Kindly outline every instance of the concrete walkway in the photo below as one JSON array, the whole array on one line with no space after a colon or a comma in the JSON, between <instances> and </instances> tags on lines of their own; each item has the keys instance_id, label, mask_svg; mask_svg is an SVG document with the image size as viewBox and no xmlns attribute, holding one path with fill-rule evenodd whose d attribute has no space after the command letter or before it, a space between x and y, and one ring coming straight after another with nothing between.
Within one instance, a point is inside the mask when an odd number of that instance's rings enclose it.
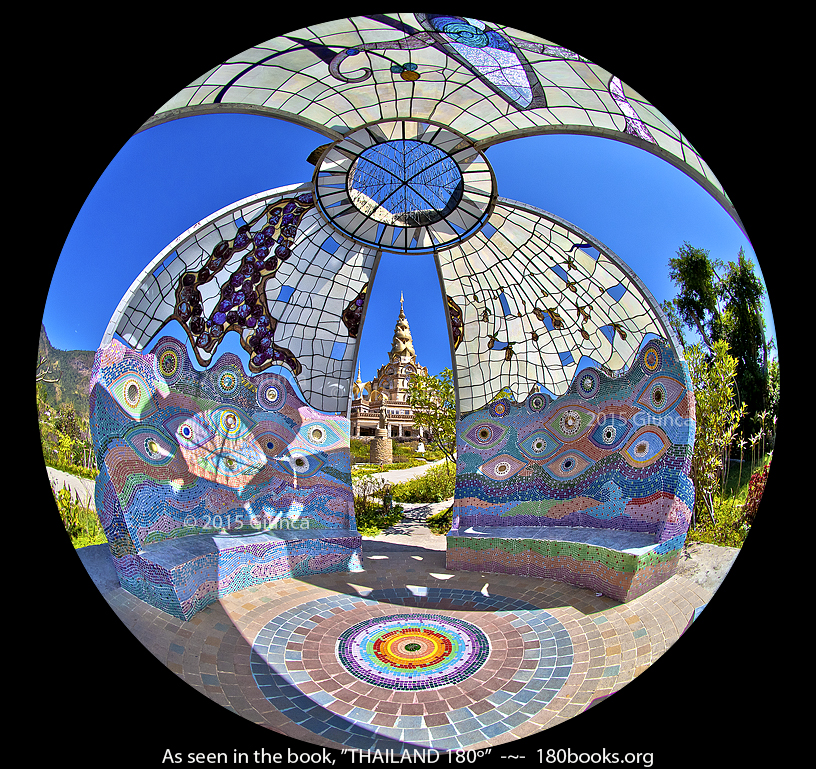
<instances>
[{"instance_id":1,"label":"concrete walkway","mask_svg":"<svg viewBox=\"0 0 816 769\"><path fill-rule=\"evenodd\" d=\"M444 465L445 459L438 460L414 467L396 470L391 470L364 477L372 477L381 478L388 481L393 484L400 483L417 477L424 474L430 468L435 466ZM452 473L456 469L452 467Z\"/></svg>"},{"instance_id":2,"label":"concrete walkway","mask_svg":"<svg viewBox=\"0 0 816 769\"><path fill-rule=\"evenodd\" d=\"M81 502L92 509L95 509L94 495L95 491L95 481L79 477L51 467L46 467L47 473L51 487L58 492L65 486L69 489L73 498L78 495ZM414 478L426 472L429 467L444 463L444 459L434 462L429 462L425 465L401 470L394 470L381 473L368 477L381 477L395 484Z\"/></svg>"},{"instance_id":3,"label":"concrete walkway","mask_svg":"<svg viewBox=\"0 0 816 769\"><path fill-rule=\"evenodd\" d=\"M375 537L363 537L365 552L399 552L444 551L446 547L446 538L432 533L425 522L428 517L449 507L454 503L452 499L436 503L397 503L405 509L403 519L393 526ZM443 459L422 466L379 473L367 477L384 479L393 484L400 483L423 475L430 467L444 465ZM452 466L451 471L456 471Z\"/></svg>"},{"instance_id":4,"label":"concrete walkway","mask_svg":"<svg viewBox=\"0 0 816 769\"><path fill-rule=\"evenodd\" d=\"M49 480L51 487L58 492L66 486L71 493L72 500L78 496L81 503L87 507L95 510L95 503L94 499L95 491L95 481L79 477L51 467L46 467Z\"/></svg>"}]
</instances>

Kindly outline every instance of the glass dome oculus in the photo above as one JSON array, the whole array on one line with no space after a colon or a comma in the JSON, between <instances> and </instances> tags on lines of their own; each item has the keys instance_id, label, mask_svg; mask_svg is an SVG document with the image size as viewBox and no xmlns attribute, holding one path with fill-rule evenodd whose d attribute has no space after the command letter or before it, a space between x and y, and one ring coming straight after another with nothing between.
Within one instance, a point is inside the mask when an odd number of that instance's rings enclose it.
<instances>
[{"instance_id":1,"label":"glass dome oculus","mask_svg":"<svg viewBox=\"0 0 816 769\"><path fill-rule=\"evenodd\" d=\"M422 252L450 245L478 230L491 214L496 197L494 176L487 159L466 139L446 128L410 120L401 120L373 124L357 130L329 147L322 155L315 172L315 186L319 208L330 223L345 235L363 244L395 252Z\"/></svg>"}]
</instances>

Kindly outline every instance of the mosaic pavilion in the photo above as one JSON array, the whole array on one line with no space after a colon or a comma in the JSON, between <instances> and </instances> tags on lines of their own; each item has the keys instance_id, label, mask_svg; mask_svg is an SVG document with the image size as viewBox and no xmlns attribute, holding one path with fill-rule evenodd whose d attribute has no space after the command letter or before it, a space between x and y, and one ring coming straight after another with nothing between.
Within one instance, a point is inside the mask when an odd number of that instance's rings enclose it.
<instances>
[{"instance_id":1,"label":"mosaic pavilion","mask_svg":"<svg viewBox=\"0 0 816 769\"><path fill-rule=\"evenodd\" d=\"M316 132L312 178L260 192L202 217L147 263L117 306L100 345L92 377L92 426L101 469L96 498L120 587L179 626L247 639L245 711L275 731L334 747L429 747L456 751L514 740L568 718L614 691L603 680L588 694L584 652L612 678L620 671L599 661L600 615L659 592L671 578L686 534L694 494L687 477L694 436L694 404L682 352L655 298L624 260L576 222L504 196L485 151L494 144L532 135L567 132L615 139L652 153L687 173L742 226L722 186L683 134L635 90L579 53L524 31L472 18L441 14L401 13L362 16L313 25L260 43L205 72L161 106L140 130L199 114L243 112L296 123ZM508 595L487 593L476 586L366 589L358 595L338 589L338 580L365 579L365 545L355 523L347 441L370 427L361 408L401 409L405 378L420 367L402 306L388 362L366 383L356 367L370 294L382 253L433 254L442 294L457 397L457 492L445 566L450 573L485 572L567 584L582 596L566 609ZM698 596L690 607L680 599L668 611L678 637L702 608ZM286 585L324 585L333 587L302 602ZM280 591L269 602L231 604L272 584ZM407 437L407 414L389 414L391 435ZM239 341L242 355L218 351L227 336ZM209 625L218 611L228 611L237 631L222 620ZM571 708L563 704L568 691L586 696ZM203 680L217 687L218 671Z\"/></svg>"}]
</instances>

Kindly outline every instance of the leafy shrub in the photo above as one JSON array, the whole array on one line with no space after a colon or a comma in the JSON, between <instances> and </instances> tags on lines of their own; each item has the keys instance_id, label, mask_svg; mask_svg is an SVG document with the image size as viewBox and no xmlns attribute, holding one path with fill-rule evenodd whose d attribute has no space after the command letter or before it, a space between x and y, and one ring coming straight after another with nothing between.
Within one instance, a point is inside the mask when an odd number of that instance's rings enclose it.
<instances>
[{"instance_id":1,"label":"leafy shrub","mask_svg":"<svg viewBox=\"0 0 816 769\"><path fill-rule=\"evenodd\" d=\"M59 492L55 492L55 497L60 517L74 547L78 548L93 544L101 544L107 541L95 510L81 504L78 493L74 499L66 484Z\"/></svg>"},{"instance_id":2,"label":"leafy shrub","mask_svg":"<svg viewBox=\"0 0 816 769\"><path fill-rule=\"evenodd\" d=\"M426 523L431 532L437 535L446 535L452 526L452 514L453 506L443 510L435 514L430 516L426 519Z\"/></svg>"},{"instance_id":3,"label":"leafy shrub","mask_svg":"<svg viewBox=\"0 0 816 769\"><path fill-rule=\"evenodd\" d=\"M743 526L743 516L741 512L741 508L730 500L723 500L719 497L714 497L713 512L707 512L698 516L695 525L688 531L688 540L736 548L741 547L747 534L747 527Z\"/></svg>"},{"instance_id":4,"label":"leafy shrub","mask_svg":"<svg viewBox=\"0 0 816 769\"><path fill-rule=\"evenodd\" d=\"M699 344L685 349L685 354L694 390L696 422L694 447L690 475L695 488L694 515L695 524L700 526L708 513L707 504L717 492L724 470L723 466L725 453L745 413L745 403L736 404L735 382L737 375L737 359L729 354L727 342L720 340L713 345L713 355L709 356Z\"/></svg>"},{"instance_id":5,"label":"leafy shrub","mask_svg":"<svg viewBox=\"0 0 816 769\"><path fill-rule=\"evenodd\" d=\"M359 505L355 499L355 514L358 532L364 536L374 537L399 522L403 516L403 508L399 506L392 506L390 512L386 512L382 506L370 500L365 506Z\"/></svg>"},{"instance_id":6,"label":"leafy shrub","mask_svg":"<svg viewBox=\"0 0 816 769\"><path fill-rule=\"evenodd\" d=\"M357 529L363 536L377 536L381 531L390 527L401 520L403 513L403 508L394 505L387 510L382 501L386 494L391 491L391 485L382 478L361 478L353 485L355 516Z\"/></svg>"},{"instance_id":7,"label":"leafy shrub","mask_svg":"<svg viewBox=\"0 0 816 769\"><path fill-rule=\"evenodd\" d=\"M367 461L370 455L369 443L352 438L350 441L350 451L352 459L358 461L362 460Z\"/></svg>"},{"instance_id":8,"label":"leafy shrub","mask_svg":"<svg viewBox=\"0 0 816 769\"><path fill-rule=\"evenodd\" d=\"M373 475L392 470L406 469L413 467L422 466L426 464L424 460L412 460L403 462L389 464L385 465L367 464L362 464L353 466L351 472L353 482L366 476Z\"/></svg>"},{"instance_id":9,"label":"leafy shrub","mask_svg":"<svg viewBox=\"0 0 816 769\"><path fill-rule=\"evenodd\" d=\"M455 473L446 468L444 463L430 467L424 474L411 480L396 484L393 488L393 501L408 502L439 502L453 497L455 492Z\"/></svg>"},{"instance_id":10,"label":"leafy shrub","mask_svg":"<svg viewBox=\"0 0 816 769\"><path fill-rule=\"evenodd\" d=\"M748 525L752 525L755 517L766 485L770 464L766 464L763 468L752 475L750 479L747 499L743 510L744 520Z\"/></svg>"}]
</instances>

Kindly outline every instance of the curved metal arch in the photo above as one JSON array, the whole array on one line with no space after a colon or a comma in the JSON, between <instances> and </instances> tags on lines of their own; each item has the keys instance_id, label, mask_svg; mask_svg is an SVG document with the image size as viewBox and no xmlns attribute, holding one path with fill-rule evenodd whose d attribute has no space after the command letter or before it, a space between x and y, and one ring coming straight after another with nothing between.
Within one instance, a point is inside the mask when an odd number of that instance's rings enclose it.
<instances>
[{"instance_id":1,"label":"curved metal arch","mask_svg":"<svg viewBox=\"0 0 816 769\"><path fill-rule=\"evenodd\" d=\"M339 19L279 36L232 57L183 89L138 130L188 115L239 112L278 118L309 128L335 141L377 118L439 121L451 129L469 136L478 148L521 136L554 132L602 136L637 146L676 166L710 193L745 233L744 226L718 180L681 132L647 101L600 66L543 38L504 25L476 22L508 43L519 77L533 78L535 97L528 106L513 103L482 70L440 32L429 27L427 14L400 13ZM395 97L383 110L379 94L360 100L358 89L368 87L368 83L389 83ZM363 73L344 77L334 59L370 56L353 71ZM477 130L464 130L463 117L473 119L483 105L485 117L479 117ZM423 76L440 87L439 93L431 93L423 83ZM320 90L319 106L306 95L310 88ZM390 61L399 55L406 60L404 71ZM575 122L575 113L583 112L585 123ZM375 67L370 58L376 55L384 60ZM551 98L557 90L562 94L557 103Z\"/></svg>"}]
</instances>

